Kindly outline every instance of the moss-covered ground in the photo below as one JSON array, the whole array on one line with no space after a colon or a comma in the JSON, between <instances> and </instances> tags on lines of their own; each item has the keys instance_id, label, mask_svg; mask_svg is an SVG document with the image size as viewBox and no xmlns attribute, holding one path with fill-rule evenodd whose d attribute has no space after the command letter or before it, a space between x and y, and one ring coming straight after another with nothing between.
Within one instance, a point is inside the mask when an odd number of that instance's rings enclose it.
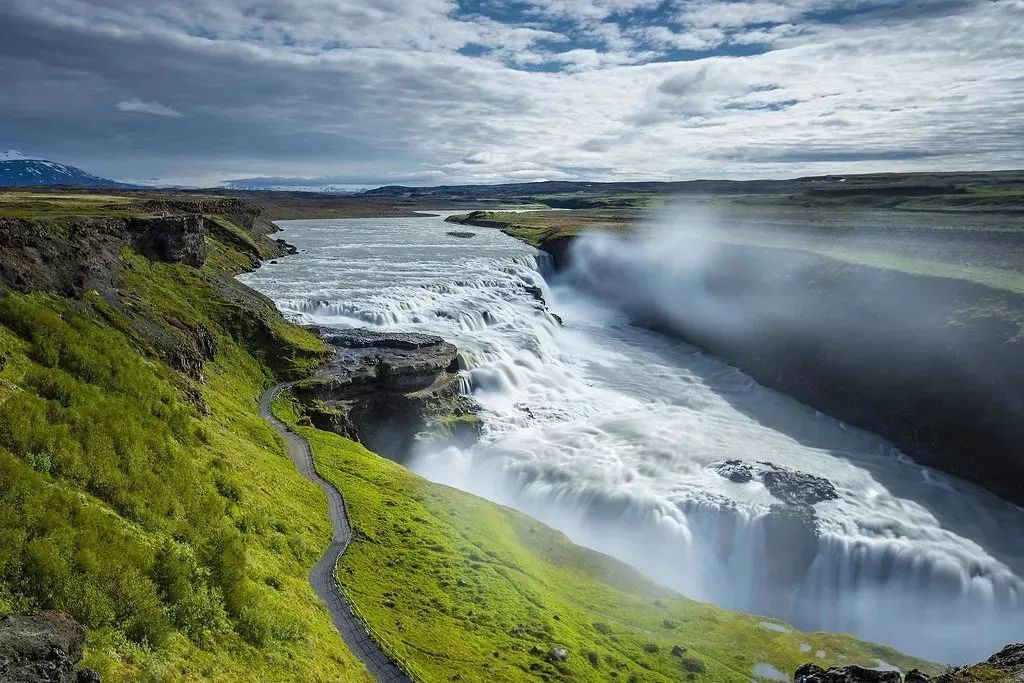
<instances>
[{"instance_id":1,"label":"moss-covered ground","mask_svg":"<svg viewBox=\"0 0 1024 683\"><path fill-rule=\"evenodd\" d=\"M331 532L323 493L296 473L277 434L256 414L257 396L277 377L306 373L322 358L323 346L315 337L286 323L271 306L244 294L229 277L232 263L241 261L235 246L212 239L214 255L202 272L183 265L153 263L127 250L122 255L119 300L110 302L91 292L78 301L44 293L0 291L0 613L53 609L70 612L89 629L84 664L100 671L104 681L369 681L361 664L348 652L307 580L308 570L324 551ZM201 380L181 373L165 360L169 349L187 354L200 332L210 340Z\"/></svg>"},{"instance_id":2,"label":"moss-covered ground","mask_svg":"<svg viewBox=\"0 0 1024 683\"><path fill-rule=\"evenodd\" d=\"M339 583L385 648L424 681L612 680L631 681L742 681L755 679L754 667L763 663L790 672L821 649L824 663L877 664L879 660L909 668L926 665L882 646L872 645L844 635L799 632L770 619L736 613L686 599L651 582L618 561L572 544L565 536L520 513L457 490L426 481L406 469L334 434L299 426L295 406L282 398L275 403L274 411L310 440L319 471L345 494L356 539L339 563ZM552 654L561 647L568 653L563 661Z\"/></svg>"}]
</instances>

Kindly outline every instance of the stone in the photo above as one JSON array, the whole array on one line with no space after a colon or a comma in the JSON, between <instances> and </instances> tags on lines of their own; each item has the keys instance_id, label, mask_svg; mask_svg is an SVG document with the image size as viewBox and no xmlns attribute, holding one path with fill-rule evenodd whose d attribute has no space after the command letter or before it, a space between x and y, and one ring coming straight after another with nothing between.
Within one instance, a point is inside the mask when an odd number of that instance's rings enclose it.
<instances>
[{"instance_id":1,"label":"stone","mask_svg":"<svg viewBox=\"0 0 1024 683\"><path fill-rule=\"evenodd\" d=\"M753 471L752 466L739 460L728 460L723 462L712 464L711 467L721 476L735 483L745 483L750 482L753 478Z\"/></svg>"},{"instance_id":2,"label":"stone","mask_svg":"<svg viewBox=\"0 0 1024 683\"><path fill-rule=\"evenodd\" d=\"M569 654L568 649L559 647L561 648L555 648L549 651L548 655L548 659L553 662L560 662L564 661L568 658Z\"/></svg>"},{"instance_id":3,"label":"stone","mask_svg":"<svg viewBox=\"0 0 1024 683\"><path fill-rule=\"evenodd\" d=\"M817 504L817 503L838 498L834 485L827 479L788 468L778 466L768 462L758 463L764 466L760 473L760 479L771 494L778 499L790 505L800 506Z\"/></svg>"},{"instance_id":4,"label":"stone","mask_svg":"<svg viewBox=\"0 0 1024 683\"><path fill-rule=\"evenodd\" d=\"M337 329L313 327L314 331L334 347L335 355L314 378L298 383L293 391L313 425L360 442L376 452L401 462L417 444L467 447L478 441L483 425L476 416L477 404L470 398L461 394L457 347L436 336L411 333L389 333L368 329Z\"/></svg>"},{"instance_id":5,"label":"stone","mask_svg":"<svg viewBox=\"0 0 1024 683\"><path fill-rule=\"evenodd\" d=\"M100 677L90 670L76 671L76 664L81 659L85 640L85 629L67 614L53 612L40 612L29 615L11 615L0 618L0 680L27 683L98 683Z\"/></svg>"},{"instance_id":6,"label":"stone","mask_svg":"<svg viewBox=\"0 0 1024 683\"><path fill-rule=\"evenodd\" d=\"M825 669L813 663L807 663L798 668L794 676L794 683L902 683L902 678L899 671L870 669L855 665L840 667L832 667Z\"/></svg>"},{"instance_id":7,"label":"stone","mask_svg":"<svg viewBox=\"0 0 1024 683\"><path fill-rule=\"evenodd\" d=\"M838 494L833 484L827 479L765 461L754 463L748 463L738 459L731 459L710 465L719 475L735 483L747 483L751 481L760 481L772 496L786 504L800 507L838 498Z\"/></svg>"},{"instance_id":8,"label":"stone","mask_svg":"<svg viewBox=\"0 0 1024 683\"><path fill-rule=\"evenodd\" d=\"M1018 669L1024 672L1024 644L1011 644L1006 646L987 660L989 664L1009 669Z\"/></svg>"},{"instance_id":9,"label":"stone","mask_svg":"<svg viewBox=\"0 0 1024 683\"><path fill-rule=\"evenodd\" d=\"M918 669L912 669L905 674L904 683L927 683L932 679Z\"/></svg>"}]
</instances>

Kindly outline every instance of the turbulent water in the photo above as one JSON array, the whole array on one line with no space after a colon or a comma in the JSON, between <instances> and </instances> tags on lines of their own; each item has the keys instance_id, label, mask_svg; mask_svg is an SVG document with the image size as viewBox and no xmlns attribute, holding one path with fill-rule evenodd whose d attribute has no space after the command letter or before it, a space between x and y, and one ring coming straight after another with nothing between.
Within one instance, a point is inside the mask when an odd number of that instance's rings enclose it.
<instances>
[{"instance_id":1,"label":"turbulent water","mask_svg":"<svg viewBox=\"0 0 1024 683\"><path fill-rule=\"evenodd\" d=\"M942 662L977 660L1024 634L1024 512L974 486L912 463L880 438L852 428L759 385L740 372L681 343L631 325L621 315L554 278L548 283L537 252L494 230L479 228L470 240L445 235L451 225L425 218L284 222L285 235L301 252L246 276L244 281L272 297L283 311L297 321L436 333L459 346L465 388L482 404L487 431L473 449L415 453L408 464L423 476L514 506L567 533L575 541L620 558L688 596L732 608L780 617L804 629L846 631ZM757 480L735 484L709 466L729 459L770 463L831 480L839 497L814 506L819 537L788 537L772 527L772 509L779 504Z\"/></svg>"}]
</instances>

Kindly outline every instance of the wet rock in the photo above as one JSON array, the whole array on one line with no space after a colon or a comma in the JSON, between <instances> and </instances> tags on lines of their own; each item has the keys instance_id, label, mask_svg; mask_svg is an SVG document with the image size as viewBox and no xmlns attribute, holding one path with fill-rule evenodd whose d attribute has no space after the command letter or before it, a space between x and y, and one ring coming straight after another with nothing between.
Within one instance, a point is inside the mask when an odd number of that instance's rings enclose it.
<instances>
[{"instance_id":1,"label":"wet rock","mask_svg":"<svg viewBox=\"0 0 1024 683\"><path fill-rule=\"evenodd\" d=\"M476 233L464 231L447 231L446 235L458 238L468 239L476 236Z\"/></svg>"},{"instance_id":2,"label":"wet rock","mask_svg":"<svg viewBox=\"0 0 1024 683\"><path fill-rule=\"evenodd\" d=\"M75 683L79 681L97 683L100 677L90 670L76 671L76 664L81 659L85 636L85 629L68 615L54 612L41 612L33 615L12 615L0 618L0 680L24 683Z\"/></svg>"},{"instance_id":3,"label":"wet rock","mask_svg":"<svg viewBox=\"0 0 1024 683\"><path fill-rule=\"evenodd\" d=\"M561 662L567 660L569 653L566 648L555 648L549 651L548 656L549 661L556 662Z\"/></svg>"},{"instance_id":4,"label":"wet rock","mask_svg":"<svg viewBox=\"0 0 1024 683\"><path fill-rule=\"evenodd\" d=\"M523 290L532 297L542 304L546 304L546 303L543 297L543 291L540 287L533 285L525 285Z\"/></svg>"},{"instance_id":5,"label":"wet rock","mask_svg":"<svg viewBox=\"0 0 1024 683\"><path fill-rule=\"evenodd\" d=\"M882 671L853 665L842 667L831 667L826 669L814 664L805 664L796 670L794 677L794 683L903 683L899 671Z\"/></svg>"},{"instance_id":6,"label":"wet rock","mask_svg":"<svg viewBox=\"0 0 1024 683\"><path fill-rule=\"evenodd\" d=\"M801 506L773 505L764 520L765 540L769 547L785 548L787 552L771 553L766 558L766 567L770 585L777 586L795 586L802 582L817 553L819 534L813 509L809 506Z\"/></svg>"},{"instance_id":7,"label":"wet rock","mask_svg":"<svg viewBox=\"0 0 1024 683\"><path fill-rule=\"evenodd\" d=\"M408 333L386 333L365 329L338 330L313 328L336 349L335 357L316 378L296 385L294 392L304 407L304 411L315 426L359 441L376 452L399 461L403 460L415 444L467 447L479 440L483 424L476 415L478 407L472 399L459 393L457 348L438 337Z\"/></svg>"},{"instance_id":8,"label":"wet rock","mask_svg":"<svg viewBox=\"0 0 1024 683\"><path fill-rule=\"evenodd\" d=\"M796 506L813 505L823 501L839 498L834 485L826 479L788 468L778 466L768 462L759 462L763 467L760 473L761 481L773 496L787 504Z\"/></svg>"},{"instance_id":9,"label":"wet rock","mask_svg":"<svg viewBox=\"0 0 1024 683\"><path fill-rule=\"evenodd\" d=\"M753 470L752 466L739 460L728 460L721 463L717 463L710 465L714 470L723 477L735 483L747 483L753 479Z\"/></svg>"},{"instance_id":10,"label":"wet rock","mask_svg":"<svg viewBox=\"0 0 1024 683\"><path fill-rule=\"evenodd\" d=\"M791 506L810 506L828 500L836 499L838 495L833 484L827 479L789 468L776 465L770 462L762 461L755 463L747 463L737 459L712 464L711 468L723 477L735 483L745 483L755 480L760 481L773 497Z\"/></svg>"}]
</instances>

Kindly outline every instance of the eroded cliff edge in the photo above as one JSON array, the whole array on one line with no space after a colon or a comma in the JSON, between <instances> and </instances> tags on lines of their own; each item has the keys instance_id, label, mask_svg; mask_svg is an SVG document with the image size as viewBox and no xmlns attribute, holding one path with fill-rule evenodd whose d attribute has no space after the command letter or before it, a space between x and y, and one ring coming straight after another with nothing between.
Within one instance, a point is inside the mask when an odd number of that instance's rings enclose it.
<instances>
[{"instance_id":1,"label":"eroded cliff edge","mask_svg":"<svg viewBox=\"0 0 1024 683\"><path fill-rule=\"evenodd\" d=\"M779 390L829 415L886 438L917 461L981 485L1020 506L1024 502L1024 296L966 280L922 275L853 263L802 250L695 240L674 245L679 254L671 269L658 272L656 265L578 253L588 241L560 234L538 245L568 277L627 311L636 322L676 336L735 365L763 385ZM659 280L658 289L626 287L624 283ZM688 251L703 254L700 258L686 259Z\"/></svg>"}]
</instances>

